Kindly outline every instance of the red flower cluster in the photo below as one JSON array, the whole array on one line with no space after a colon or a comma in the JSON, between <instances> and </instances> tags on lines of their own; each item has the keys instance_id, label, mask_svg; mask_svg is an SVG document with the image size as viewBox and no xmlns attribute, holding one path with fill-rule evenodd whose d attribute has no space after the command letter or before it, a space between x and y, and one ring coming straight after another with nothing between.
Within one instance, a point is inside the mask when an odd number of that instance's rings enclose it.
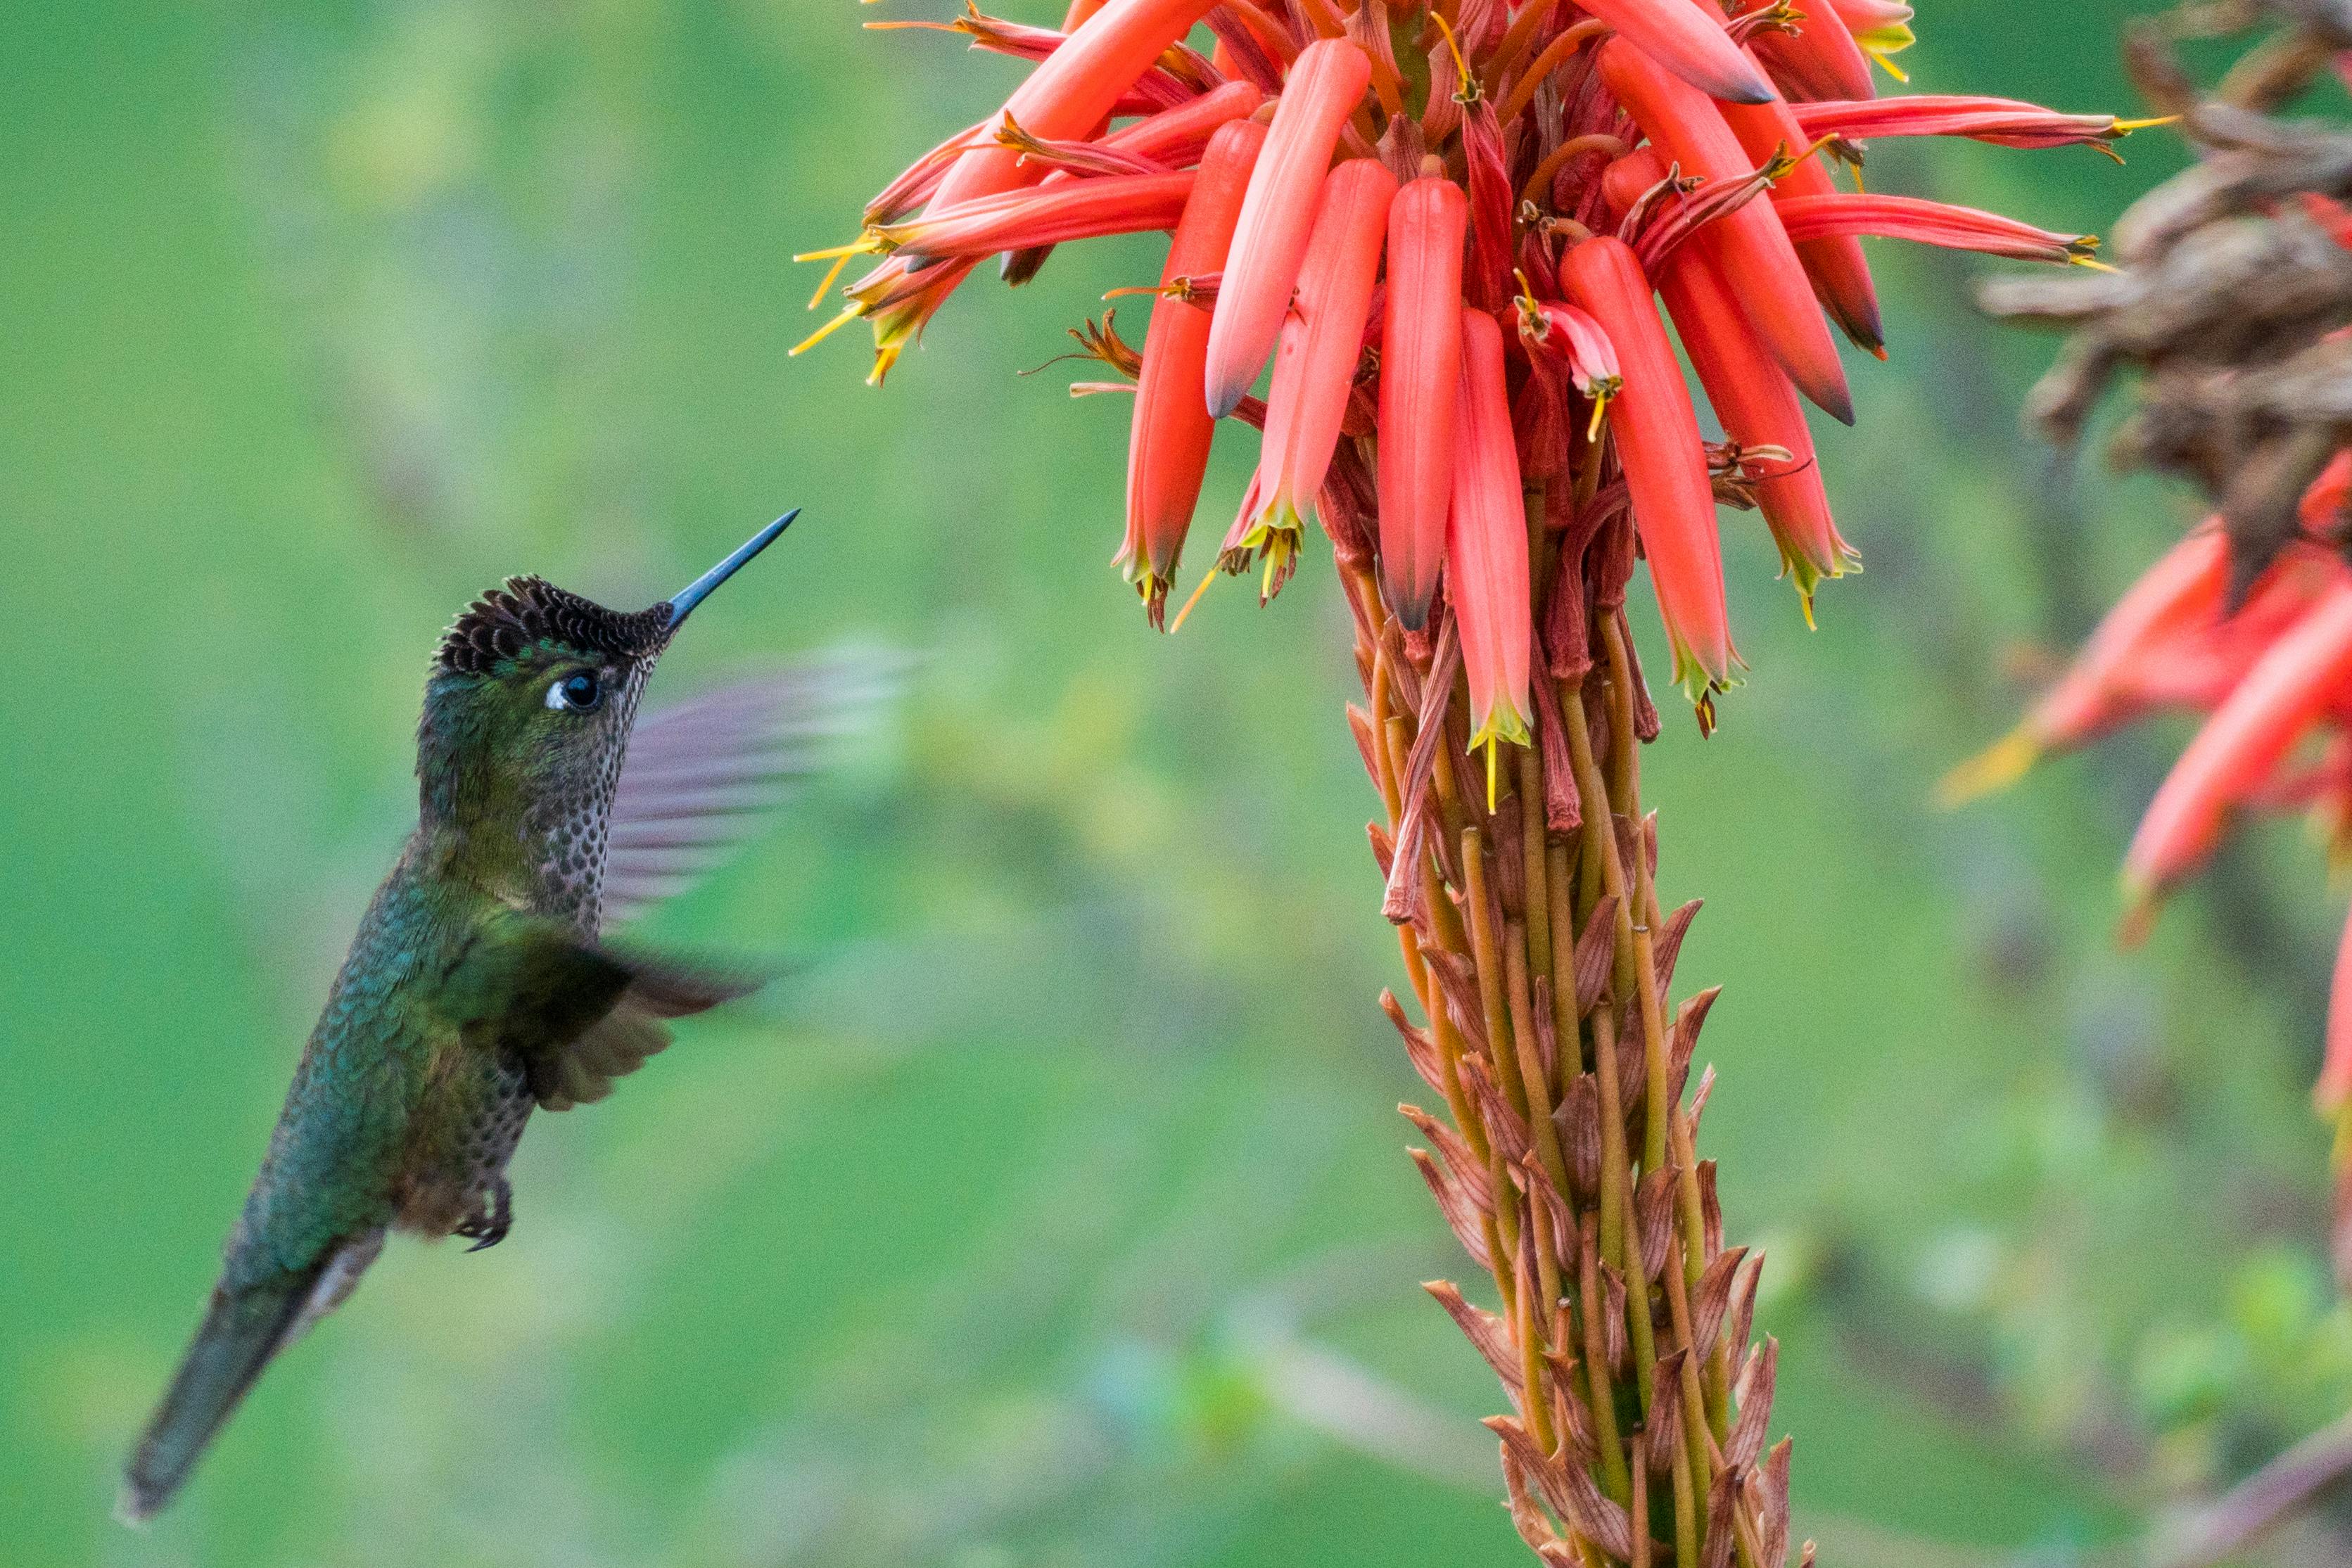
<instances>
[{"instance_id":1,"label":"red flower cluster","mask_svg":"<svg viewBox=\"0 0 2352 1568\"><path fill-rule=\"evenodd\" d=\"M1292 571L1310 510L1337 538L1363 539L1391 614L1420 630L1444 596L1458 623L1476 743L1526 742L1537 647L1528 530L1628 515L1651 569L1680 685L1711 722L1710 695L1736 679L1715 516L1717 495L1762 509L1810 615L1813 586L1858 564L1832 525L1799 396L1851 423L1852 402L1829 323L1883 357L1878 306L1856 235L1875 234L2056 262L2085 259L2093 242L1929 201L1837 192L1822 150L1857 160L1864 137L1943 133L2019 146L2109 142L2129 126L1990 98L1873 99L1867 60L1907 44L1909 8L1883 0L1840 0L1809 19L1777 3L1729 16L1709 0L1077 0L1059 33L970 14L947 26L1038 65L998 114L935 148L873 201L859 241L821 256L882 254L825 331L863 318L877 334L877 382L982 257L1001 254L1014 282L1033 273L1048 247L1095 235L1173 230L1140 362L1107 330L1091 341L1136 381L1122 563L1160 624L1196 505L1217 422L1236 413L1265 430L1257 473L1218 558L1228 571L1262 564L1267 598ZM1653 296L1661 298L1726 435L1709 445ZM1203 25L1215 41L1206 57L1185 41ZM1247 394L1273 362L1264 404Z\"/></svg>"},{"instance_id":2,"label":"red flower cluster","mask_svg":"<svg viewBox=\"0 0 2352 1568\"><path fill-rule=\"evenodd\" d=\"M2231 593L2231 549L2219 518L2207 521L2158 561L2115 605L2063 675L2011 735L1947 779L1946 796L1956 803L2013 780L2044 753L2078 747L2126 724L2162 710L2195 712L2204 720L2149 805L2125 859L2126 939L2144 936L2163 896L2207 862L2240 813L2309 811L2335 857L2352 852L2352 574L2341 551L2340 530L2352 476L2352 452L2339 452L2302 497L2302 534L2236 599ZM2347 928L2332 992L2326 1060L2314 1094L2322 1115L2342 1123L2352 1107L2352 926Z\"/></svg>"}]
</instances>

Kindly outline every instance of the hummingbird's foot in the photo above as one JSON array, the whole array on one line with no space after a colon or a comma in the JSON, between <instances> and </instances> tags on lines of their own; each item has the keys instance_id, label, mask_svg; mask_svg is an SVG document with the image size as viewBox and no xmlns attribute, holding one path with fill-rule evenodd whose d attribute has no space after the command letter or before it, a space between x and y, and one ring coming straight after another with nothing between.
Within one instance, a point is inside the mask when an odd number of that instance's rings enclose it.
<instances>
[{"instance_id":1,"label":"hummingbird's foot","mask_svg":"<svg viewBox=\"0 0 2352 1568\"><path fill-rule=\"evenodd\" d=\"M478 1251L496 1245L508 1235L511 1222L511 1188L508 1179L501 1174L493 1177L472 1214L456 1228L455 1234L472 1239L474 1243L467 1251Z\"/></svg>"}]
</instances>

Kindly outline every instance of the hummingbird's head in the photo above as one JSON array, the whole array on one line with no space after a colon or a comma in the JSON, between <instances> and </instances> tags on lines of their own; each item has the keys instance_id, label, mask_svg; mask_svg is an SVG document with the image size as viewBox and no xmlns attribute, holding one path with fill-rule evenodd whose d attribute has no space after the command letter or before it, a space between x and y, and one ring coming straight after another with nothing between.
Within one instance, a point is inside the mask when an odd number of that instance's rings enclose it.
<instances>
[{"instance_id":1,"label":"hummingbird's head","mask_svg":"<svg viewBox=\"0 0 2352 1568\"><path fill-rule=\"evenodd\" d=\"M605 821L640 695L656 662L698 603L790 525L797 511L777 519L679 594L638 612L615 612L536 577L512 578L472 601L444 633L429 674L419 734L420 810L426 822L457 828L486 849L518 843L525 851L517 868L554 874L568 888L586 884L591 915L603 862Z\"/></svg>"}]
</instances>

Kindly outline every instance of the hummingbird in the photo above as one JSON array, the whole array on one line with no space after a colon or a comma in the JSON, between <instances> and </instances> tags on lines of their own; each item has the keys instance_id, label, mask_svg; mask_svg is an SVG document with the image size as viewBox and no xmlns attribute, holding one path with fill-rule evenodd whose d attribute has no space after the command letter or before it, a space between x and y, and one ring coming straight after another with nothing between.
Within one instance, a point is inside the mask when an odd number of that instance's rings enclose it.
<instances>
[{"instance_id":1,"label":"hummingbird","mask_svg":"<svg viewBox=\"0 0 2352 1568\"><path fill-rule=\"evenodd\" d=\"M788 528L797 510L772 522L677 596L639 612L617 612L535 577L514 577L472 601L442 635L426 679L417 744L418 822L364 915L302 1055L199 1328L127 1466L118 1513L137 1523L167 1503L268 1364L349 1296L394 1229L490 1247L509 1234L513 1203L506 1168L531 1114L597 1101L669 1041L666 1023L756 990L760 978L702 968L602 934L685 883L748 831L785 779L802 770L841 683L823 671L738 684L635 721L639 699L656 661L699 603Z\"/></svg>"}]
</instances>

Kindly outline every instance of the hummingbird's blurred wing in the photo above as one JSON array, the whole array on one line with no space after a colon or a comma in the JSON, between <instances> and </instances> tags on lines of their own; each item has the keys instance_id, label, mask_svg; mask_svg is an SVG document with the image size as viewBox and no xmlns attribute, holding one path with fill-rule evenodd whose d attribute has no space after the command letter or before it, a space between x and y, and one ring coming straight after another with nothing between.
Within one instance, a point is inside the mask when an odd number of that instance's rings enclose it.
<instances>
[{"instance_id":1,"label":"hummingbird's blurred wing","mask_svg":"<svg viewBox=\"0 0 2352 1568\"><path fill-rule=\"evenodd\" d=\"M607 930L625 925L730 858L797 781L823 767L838 740L869 727L902 685L907 661L901 654L870 652L839 652L777 672L730 684L641 716L632 730L610 817L601 923Z\"/></svg>"},{"instance_id":2,"label":"hummingbird's blurred wing","mask_svg":"<svg viewBox=\"0 0 2352 1568\"><path fill-rule=\"evenodd\" d=\"M541 1108L557 1112L604 1098L619 1077L628 1074L669 1043L669 1031L658 1020L697 1013L758 989L762 977L703 970L661 957L602 948L593 956L623 967L629 980L612 1009L565 1044L544 1043L523 1059L533 1093Z\"/></svg>"},{"instance_id":3,"label":"hummingbird's blurred wing","mask_svg":"<svg viewBox=\"0 0 2352 1568\"><path fill-rule=\"evenodd\" d=\"M697 1013L754 991L765 977L704 969L666 956L584 940L566 923L530 915L501 915L485 925L449 977L447 1002L467 1044L520 1061L538 1104L556 1112L604 1098L616 1079L632 1071L669 1043L663 1019Z\"/></svg>"}]
</instances>

